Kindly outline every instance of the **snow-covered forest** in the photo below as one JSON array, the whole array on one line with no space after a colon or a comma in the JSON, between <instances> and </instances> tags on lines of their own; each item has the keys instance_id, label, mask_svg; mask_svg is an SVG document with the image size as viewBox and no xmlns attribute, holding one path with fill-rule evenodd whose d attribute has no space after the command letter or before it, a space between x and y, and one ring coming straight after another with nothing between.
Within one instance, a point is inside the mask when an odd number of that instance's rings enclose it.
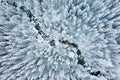
<instances>
[{"instance_id":1,"label":"snow-covered forest","mask_svg":"<svg viewBox=\"0 0 120 80\"><path fill-rule=\"evenodd\" d=\"M120 0L0 0L0 80L120 80Z\"/></svg>"}]
</instances>

